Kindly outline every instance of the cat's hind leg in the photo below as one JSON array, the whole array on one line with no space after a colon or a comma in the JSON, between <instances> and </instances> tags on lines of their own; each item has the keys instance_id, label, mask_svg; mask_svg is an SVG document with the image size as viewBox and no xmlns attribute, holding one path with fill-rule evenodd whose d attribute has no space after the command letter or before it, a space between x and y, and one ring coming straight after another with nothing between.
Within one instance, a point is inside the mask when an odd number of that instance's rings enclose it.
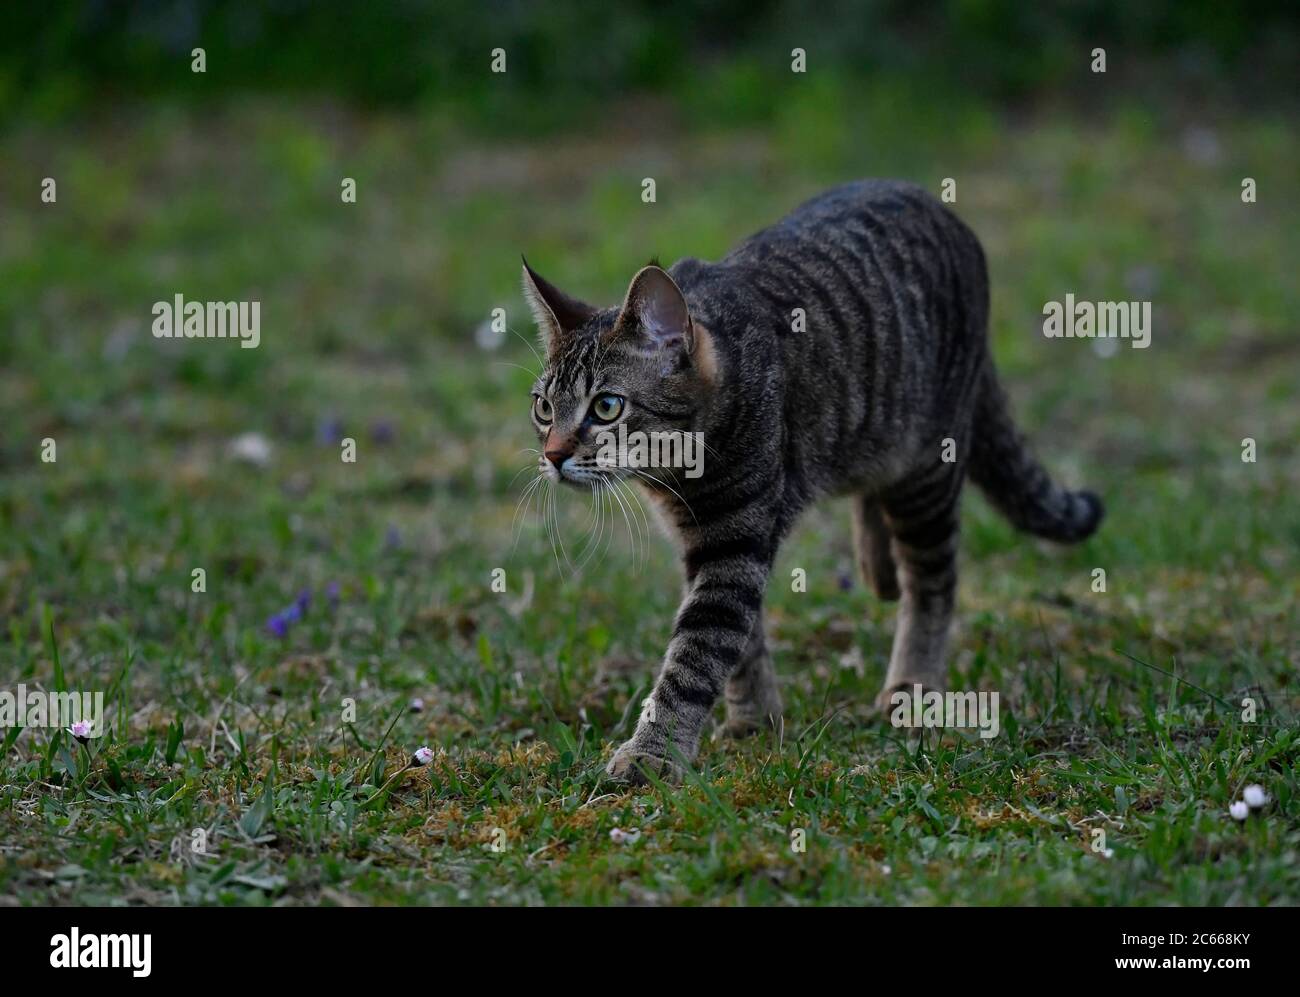
<instances>
[{"instance_id":1,"label":"cat's hind leg","mask_svg":"<svg viewBox=\"0 0 1300 997\"><path fill-rule=\"evenodd\" d=\"M725 686L726 719L720 731L723 736L737 738L779 727L783 709L771 657L766 644L763 616L761 610L746 647L736 668L728 679Z\"/></svg>"},{"instance_id":2,"label":"cat's hind leg","mask_svg":"<svg viewBox=\"0 0 1300 997\"><path fill-rule=\"evenodd\" d=\"M851 498L853 541L859 567L864 583L871 586L880 600L895 601L901 598L896 565L891 552L892 539L881 510L879 502L875 498L860 494Z\"/></svg>"},{"instance_id":3,"label":"cat's hind leg","mask_svg":"<svg viewBox=\"0 0 1300 997\"><path fill-rule=\"evenodd\" d=\"M892 490L883 498L883 520L893 538L892 555L898 567L901 596L895 635L887 676L877 704L888 707L891 694L901 688L911 692L914 685L939 691L946 685L946 649L955 604L960 496L964 476L959 464L938 464Z\"/></svg>"}]
</instances>

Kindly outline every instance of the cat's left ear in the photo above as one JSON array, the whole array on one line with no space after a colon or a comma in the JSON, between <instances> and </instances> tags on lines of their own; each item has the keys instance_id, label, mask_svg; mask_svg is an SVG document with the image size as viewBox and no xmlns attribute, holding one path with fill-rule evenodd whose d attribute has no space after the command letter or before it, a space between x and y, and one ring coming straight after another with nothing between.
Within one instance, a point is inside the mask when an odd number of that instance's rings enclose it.
<instances>
[{"instance_id":1,"label":"cat's left ear","mask_svg":"<svg viewBox=\"0 0 1300 997\"><path fill-rule=\"evenodd\" d=\"M634 335L648 351L668 349L682 349L689 355L695 348L695 332L685 297L670 275L658 265L648 265L638 272L633 279L615 326L615 335Z\"/></svg>"}]
</instances>

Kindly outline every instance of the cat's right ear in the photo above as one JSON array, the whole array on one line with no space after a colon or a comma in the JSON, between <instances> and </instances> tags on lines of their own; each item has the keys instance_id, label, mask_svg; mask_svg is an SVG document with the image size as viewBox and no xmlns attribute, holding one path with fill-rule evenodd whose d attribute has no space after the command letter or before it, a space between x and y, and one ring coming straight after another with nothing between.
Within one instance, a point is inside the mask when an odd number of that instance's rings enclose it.
<instances>
[{"instance_id":1,"label":"cat's right ear","mask_svg":"<svg viewBox=\"0 0 1300 997\"><path fill-rule=\"evenodd\" d=\"M522 273L523 292L536 321L540 341L548 358L553 354L558 343L565 337L584 324L596 313L597 309L569 296L548 282L530 268L526 260L521 256L523 262Z\"/></svg>"}]
</instances>

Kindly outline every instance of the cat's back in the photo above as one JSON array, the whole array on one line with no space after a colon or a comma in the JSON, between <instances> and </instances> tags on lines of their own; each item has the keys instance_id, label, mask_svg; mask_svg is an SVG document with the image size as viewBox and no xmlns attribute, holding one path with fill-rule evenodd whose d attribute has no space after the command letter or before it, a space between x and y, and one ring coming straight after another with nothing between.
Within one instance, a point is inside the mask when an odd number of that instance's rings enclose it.
<instances>
[{"instance_id":1,"label":"cat's back","mask_svg":"<svg viewBox=\"0 0 1300 997\"><path fill-rule=\"evenodd\" d=\"M739 351L754 351L765 341L781 351L791 365L809 357L860 368L875 353L861 344L876 341L892 352L935 354L949 337L982 340L987 312L987 276L983 252L975 235L954 213L922 187L904 181L869 179L839 185L811 198L771 225L742 241L715 264L693 259L680 260L671 270L697 313L721 341Z\"/></svg>"},{"instance_id":2,"label":"cat's back","mask_svg":"<svg viewBox=\"0 0 1300 997\"><path fill-rule=\"evenodd\" d=\"M938 199L916 184L897 180L867 179L836 186L802 203L783 218L739 243L720 263L757 264L800 253L826 254L847 248L860 253L873 249L872 243L911 244L934 236L939 229L951 234L969 235L969 231Z\"/></svg>"}]
</instances>

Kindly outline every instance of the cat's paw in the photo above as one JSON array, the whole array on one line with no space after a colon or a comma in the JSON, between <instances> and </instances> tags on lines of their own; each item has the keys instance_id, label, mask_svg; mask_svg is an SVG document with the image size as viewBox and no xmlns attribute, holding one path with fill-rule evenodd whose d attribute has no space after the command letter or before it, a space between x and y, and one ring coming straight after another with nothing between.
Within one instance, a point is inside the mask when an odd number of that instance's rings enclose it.
<instances>
[{"instance_id":1,"label":"cat's paw","mask_svg":"<svg viewBox=\"0 0 1300 997\"><path fill-rule=\"evenodd\" d=\"M678 762L643 748L630 741L618 748L606 767L606 776L614 782L630 785L644 785L649 782L647 772L672 784L680 784L685 776L684 768Z\"/></svg>"}]
</instances>

